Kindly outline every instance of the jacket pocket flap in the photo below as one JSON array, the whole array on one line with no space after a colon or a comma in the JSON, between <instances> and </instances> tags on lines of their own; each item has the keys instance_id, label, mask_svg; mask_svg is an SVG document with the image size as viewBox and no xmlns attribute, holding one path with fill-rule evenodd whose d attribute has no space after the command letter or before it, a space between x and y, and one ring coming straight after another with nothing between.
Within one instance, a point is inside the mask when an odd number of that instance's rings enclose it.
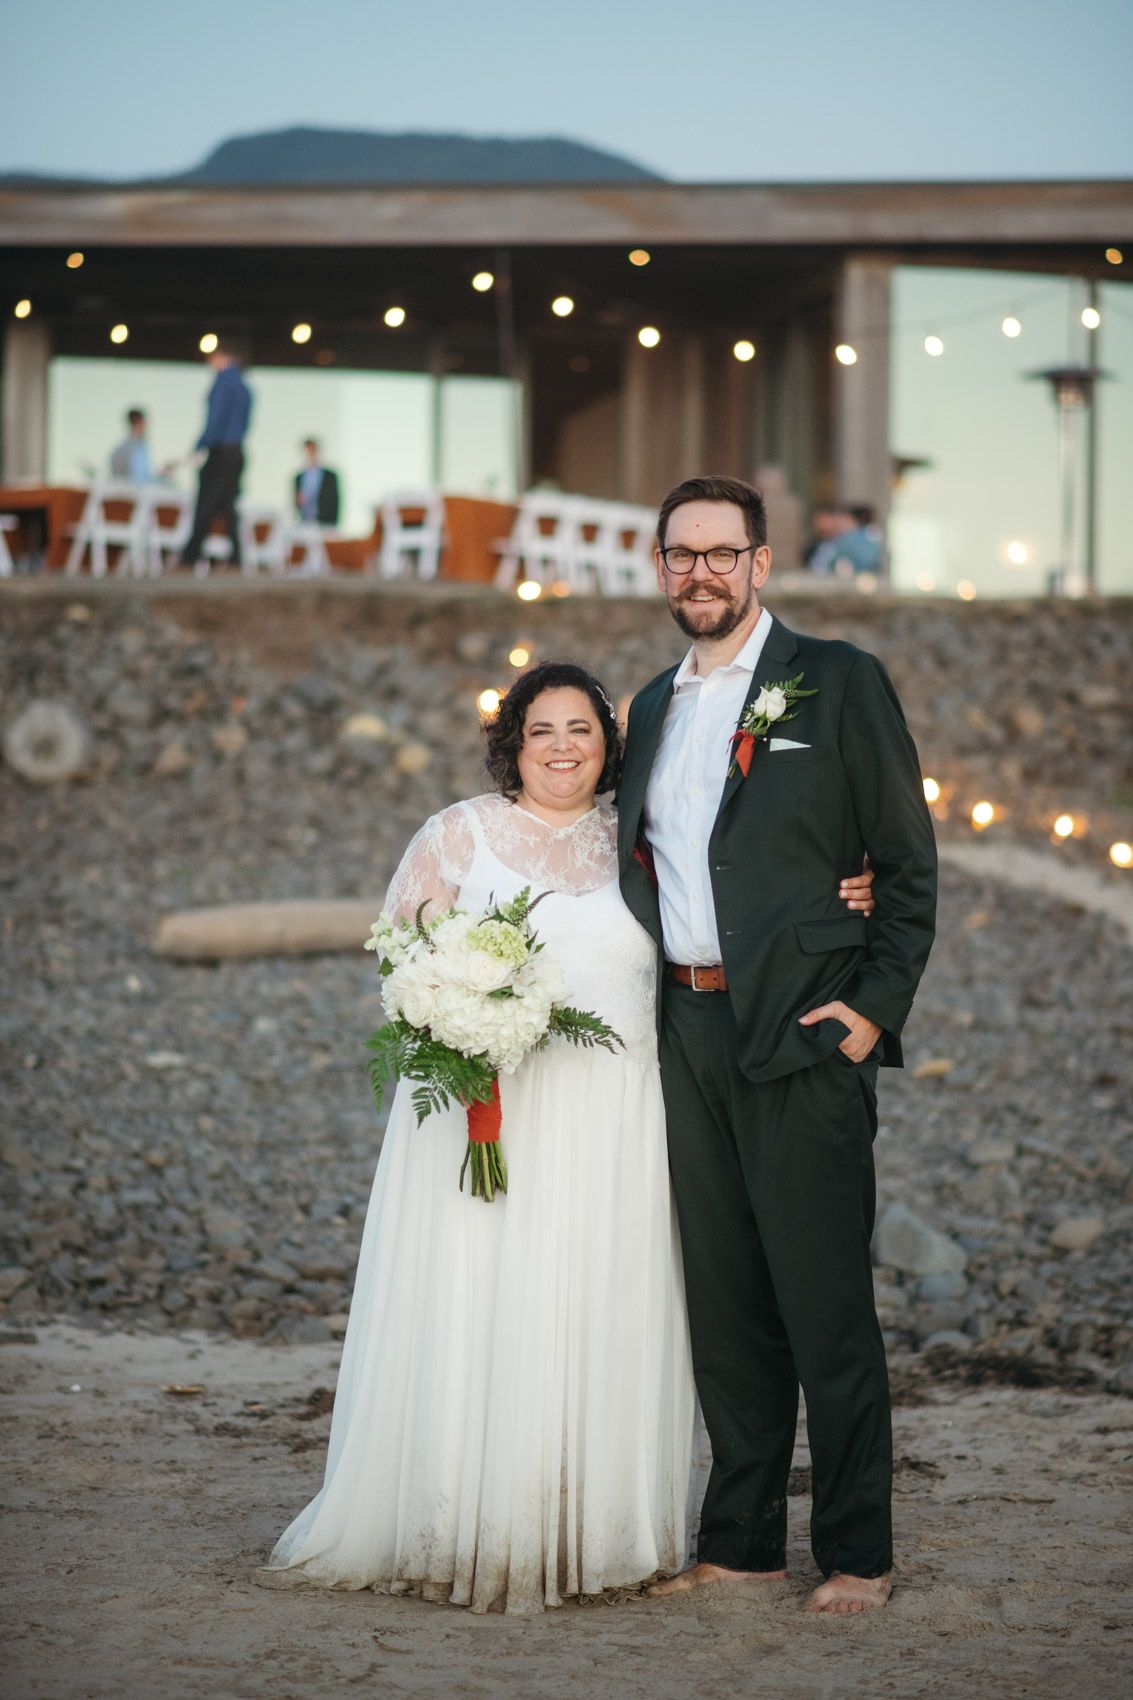
<instances>
[{"instance_id":1,"label":"jacket pocket flap","mask_svg":"<svg viewBox=\"0 0 1133 1700\"><path fill-rule=\"evenodd\" d=\"M866 918L859 914L848 913L841 917L796 923L795 930L799 948L806 953L819 953L843 949L864 948L867 941L867 929Z\"/></svg>"}]
</instances>

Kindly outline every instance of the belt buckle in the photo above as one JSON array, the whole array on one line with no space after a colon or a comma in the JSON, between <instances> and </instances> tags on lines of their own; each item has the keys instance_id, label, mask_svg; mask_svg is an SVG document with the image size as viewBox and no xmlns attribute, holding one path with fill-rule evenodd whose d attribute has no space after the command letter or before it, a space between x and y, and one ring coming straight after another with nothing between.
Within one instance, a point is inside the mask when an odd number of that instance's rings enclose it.
<instances>
[{"instance_id":1,"label":"belt buckle","mask_svg":"<svg viewBox=\"0 0 1133 1700\"><path fill-rule=\"evenodd\" d=\"M701 987L698 983L697 976L701 969L696 965L690 965L690 979L691 989L698 992L711 989L707 987Z\"/></svg>"}]
</instances>

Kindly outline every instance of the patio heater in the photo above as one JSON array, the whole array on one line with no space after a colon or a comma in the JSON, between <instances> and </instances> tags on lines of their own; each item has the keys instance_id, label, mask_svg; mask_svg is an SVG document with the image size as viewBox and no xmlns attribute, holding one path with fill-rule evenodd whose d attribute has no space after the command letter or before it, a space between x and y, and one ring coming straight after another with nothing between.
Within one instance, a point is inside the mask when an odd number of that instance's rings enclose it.
<instances>
[{"instance_id":1,"label":"patio heater","mask_svg":"<svg viewBox=\"0 0 1133 1700\"><path fill-rule=\"evenodd\" d=\"M1058 417L1060 500L1060 538L1059 563L1050 573L1049 587L1050 593L1078 598L1093 592L1095 567L1092 549L1086 545L1091 528L1088 497L1091 484L1089 427L1096 381L1108 375L1095 366L1066 366L1030 373L1028 378L1045 380L1050 386Z\"/></svg>"}]
</instances>

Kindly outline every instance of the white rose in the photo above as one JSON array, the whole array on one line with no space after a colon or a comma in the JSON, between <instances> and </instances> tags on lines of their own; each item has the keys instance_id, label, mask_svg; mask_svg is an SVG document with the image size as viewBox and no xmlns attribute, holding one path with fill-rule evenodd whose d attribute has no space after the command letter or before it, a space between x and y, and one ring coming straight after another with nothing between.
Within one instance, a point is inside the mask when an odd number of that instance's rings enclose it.
<instances>
[{"instance_id":1,"label":"white rose","mask_svg":"<svg viewBox=\"0 0 1133 1700\"><path fill-rule=\"evenodd\" d=\"M385 995L403 1018L416 1028L424 1028L432 1025L437 993L427 958L408 961L387 977L384 988Z\"/></svg>"},{"instance_id":2,"label":"white rose","mask_svg":"<svg viewBox=\"0 0 1133 1700\"><path fill-rule=\"evenodd\" d=\"M464 979L466 984L478 993L484 994L497 990L507 984L513 972L513 965L507 961L483 951L475 950L468 952L464 965Z\"/></svg>"},{"instance_id":3,"label":"white rose","mask_svg":"<svg viewBox=\"0 0 1133 1700\"><path fill-rule=\"evenodd\" d=\"M787 707L787 698L783 688L776 686L762 687L755 701L754 708L757 715L765 716L769 722L777 721L784 713Z\"/></svg>"}]
</instances>

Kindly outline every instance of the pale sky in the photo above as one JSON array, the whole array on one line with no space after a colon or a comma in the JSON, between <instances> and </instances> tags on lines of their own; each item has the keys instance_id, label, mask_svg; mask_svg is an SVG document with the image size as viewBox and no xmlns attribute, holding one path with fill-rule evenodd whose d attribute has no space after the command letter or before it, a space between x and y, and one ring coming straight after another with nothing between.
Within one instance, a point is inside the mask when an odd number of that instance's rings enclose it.
<instances>
[{"instance_id":1,"label":"pale sky","mask_svg":"<svg viewBox=\"0 0 1133 1700\"><path fill-rule=\"evenodd\" d=\"M151 0L7 0L2 33L6 77L0 112L0 168L135 178L188 168L228 136L295 125L568 137L621 153L673 179L689 181L1133 177L1133 122L1129 92L1133 53L1133 4L1128 0L953 0L934 6L899 0L621 0L202 0L179 7Z\"/></svg>"}]
</instances>

